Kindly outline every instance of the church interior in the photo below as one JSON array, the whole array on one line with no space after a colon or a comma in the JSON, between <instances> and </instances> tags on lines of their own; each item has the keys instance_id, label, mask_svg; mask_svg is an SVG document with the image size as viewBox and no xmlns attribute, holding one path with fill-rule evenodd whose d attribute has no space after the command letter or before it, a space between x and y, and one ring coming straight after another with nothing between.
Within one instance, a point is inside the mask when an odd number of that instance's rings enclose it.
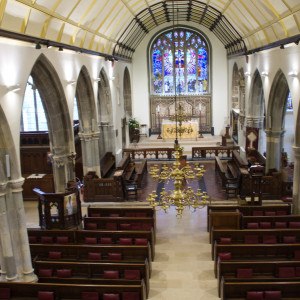
<instances>
[{"instance_id":1,"label":"church interior","mask_svg":"<svg viewBox=\"0 0 300 300\"><path fill-rule=\"evenodd\" d=\"M25 300L168 300L172 299L273 300L299 299L300 281L300 85L300 5L298 0L76 0L0 0L0 299Z\"/></svg>"}]
</instances>

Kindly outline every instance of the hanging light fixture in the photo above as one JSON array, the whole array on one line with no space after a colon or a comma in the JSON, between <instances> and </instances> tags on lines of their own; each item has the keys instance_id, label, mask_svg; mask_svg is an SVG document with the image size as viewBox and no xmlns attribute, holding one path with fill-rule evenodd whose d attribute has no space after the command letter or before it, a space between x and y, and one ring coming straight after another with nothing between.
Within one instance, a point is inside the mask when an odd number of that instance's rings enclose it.
<instances>
[{"instance_id":1,"label":"hanging light fixture","mask_svg":"<svg viewBox=\"0 0 300 300\"><path fill-rule=\"evenodd\" d=\"M187 117L186 117L180 104L177 106L176 79L176 72L175 68L176 64L175 49L175 15L174 0L172 1L173 13L173 25L172 29L173 43L173 70L175 85L174 98L175 110L175 114L172 118L175 123L175 138L174 145L175 155L174 153L175 161L170 169L165 163L160 170L157 164L154 167L148 172L157 183L169 183L169 181L174 182L174 190L167 191L164 187L158 196L154 190L146 199L153 208L159 207L167 212L169 207L174 206L177 212L177 217L181 217L183 212L186 207L193 208L194 210L204 208L209 202L210 197L208 196L206 192L201 192L200 188L195 192L190 186L184 187L194 181L200 181L205 173L204 166L197 164L192 168L188 161L185 166L181 167L180 157L182 150L178 142L178 135L183 134L182 127L182 122L186 121Z\"/></svg>"}]
</instances>

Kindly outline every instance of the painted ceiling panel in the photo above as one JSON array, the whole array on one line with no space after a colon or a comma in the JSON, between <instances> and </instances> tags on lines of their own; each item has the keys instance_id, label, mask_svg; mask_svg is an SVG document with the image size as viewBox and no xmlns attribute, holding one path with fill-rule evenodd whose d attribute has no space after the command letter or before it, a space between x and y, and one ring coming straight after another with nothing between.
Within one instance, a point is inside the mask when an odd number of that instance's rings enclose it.
<instances>
[{"instance_id":1,"label":"painted ceiling panel","mask_svg":"<svg viewBox=\"0 0 300 300\"><path fill-rule=\"evenodd\" d=\"M1 28L5 29L6 30L10 30L16 32L20 32L22 29L22 25L24 18L27 14L29 10L30 9L13 1L8 1L6 6L4 15L1 24Z\"/></svg>"},{"instance_id":2,"label":"painted ceiling panel","mask_svg":"<svg viewBox=\"0 0 300 300\"><path fill-rule=\"evenodd\" d=\"M78 45L87 49L98 49L98 51L106 51L120 58L131 59L135 49L146 35L161 24L173 25L173 18L175 23L203 26L212 32L224 45L227 50L228 55L243 53L253 50L257 47L263 47L270 43L279 43L279 40L293 37L295 40L300 34L300 0L192 0L60 0L8 0L0 27L2 29L29 35L33 37L52 40L73 45Z\"/></svg>"},{"instance_id":3,"label":"painted ceiling panel","mask_svg":"<svg viewBox=\"0 0 300 300\"><path fill-rule=\"evenodd\" d=\"M277 36L279 40L287 38L286 33L283 28L281 24L277 23L276 23L272 25L273 29L276 33Z\"/></svg>"},{"instance_id":4,"label":"painted ceiling panel","mask_svg":"<svg viewBox=\"0 0 300 300\"><path fill-rule=\"evenodd\" d=\"M292 36L297 35L298 31L297 24L293 16L288 16L282 20L282 22L288 33L288 36Z\"/></svg>"},{"instance_id":5,"label":"painted ceiling panel","mask_svg":"<svg viewBox=\"0 0 300 300\"><path fill-rule=\"evenodd\" d=\"M77 0L61 0L58 5L55 11L55 12L64 17L67 17L70 13L76 4Z\"/></svg>"},{"instance_id":6,"label":"painted ceiling panel","mask_svg":"<svg viewBox=\"0 0 300 300\"><path fill-rule=\"evenodd\" d=\"M52 18L51 18L49 22L48 28L46 33L45 38L49 40L57 40L58 36L58 32L59 32L63 24L63 22L59 20Z\"/></svg>"},{"instance_id":7,"label":"painted ceiling panel","mask_svg":"<svg viewBox=\"0 0 300 300\"><path fill-rule=\"evenodd\" d=\"M284 1L280 0L274 0L270 1L266 1L270 6L271 7L280 15L281 15L288 12L289 10L289 8L285 5Z\"/></svg>"},{"instance_id":8,"label":"painted ceiling panel","mask_svg":"<svg viewBox=\"0 0 300 300\"><path fill-rule=\"evenodd\" d=\"M72 36L74 32L75 27L73 25L66 23L65 24L65 25L63 29L63 33L61 38L61 42L63 43L70 44L70 41Z\"/></svg>"},{"instance_id":9,"label":"painted ceiling panel","mask_svg":"<svg viewBox=\"0 0 300 300\"><path fill-rule=\"evenodd\" d=\"M41 24L45 24L46 18L47 20L47 15L41 13L35 10L32 10L30 14L30 19L29 17L28 23L26 27L26 34L36 36L40 36L42 32L43 28L41 25Z\"/></svg>"},{"instance_id":10,"label":"painted ceiling panel","mask_svg":"<svg viewBox=\"0 0 300 300\"><path fill-rule=\"evenodd\" d=\"M76 7L71 14L70 17L71 20L77 23L80 23L80 21L84 16L85 14L88 10L93 1L94 0L83 0L85 1L80 1Z\"/></svg>"}]
</instances>

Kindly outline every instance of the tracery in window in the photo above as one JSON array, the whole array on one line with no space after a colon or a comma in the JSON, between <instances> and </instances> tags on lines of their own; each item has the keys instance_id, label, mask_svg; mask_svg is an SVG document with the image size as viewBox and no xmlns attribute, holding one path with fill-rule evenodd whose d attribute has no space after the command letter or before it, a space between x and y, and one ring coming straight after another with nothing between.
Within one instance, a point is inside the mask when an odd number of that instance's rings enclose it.
<instances>
[{"instance_id":1,"label":"tracery in window","mask_svg":"<svg viewBox=\"0 0 300 300\"><path fill-rule=\"evenodd\" d=\"M209 93L209 79L208 64L209 60L207 43L204 38L200 34L189 29L177 28L174 32L174 39L172 30L163 33L156 38L153 42L150 49L151 65L151 94L156 95L171 95L175 93L174 84L176 88L176 93L189 94L205 94Z\"/></svg>"}]
</instances>

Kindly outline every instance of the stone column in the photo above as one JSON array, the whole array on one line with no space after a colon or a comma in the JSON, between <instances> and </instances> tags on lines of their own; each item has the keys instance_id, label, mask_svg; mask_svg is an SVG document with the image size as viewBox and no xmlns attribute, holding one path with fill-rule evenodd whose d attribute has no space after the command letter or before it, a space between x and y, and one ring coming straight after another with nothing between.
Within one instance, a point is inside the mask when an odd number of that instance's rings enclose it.
<instances>
[{"instance_id":1,"label":"stone column","mask_svg":"<svg viewBox=\"0 0 300 300\"><path fill-rule=\"evenodd\" d=\"M293 149L294 153L294 165L293 184L293 214L300 214L300 147L295 147L294 145Z\"/></svg>"},{"instance_id":2,"label":"stone column","mask_svg":"<svg viewBox=\"0 0 300 300\"><path fill-rule=\"evenodd\" d=\"M12 243L9 225L8 218L6 202L7 192L7 183L1 183L0 188L0 221L1 235L0 233L2 255L1 260L2 278L7 281L18 281L19 279L17 272L16 262L15 262Z\"/></svg>"},{"instance_id":3,"label":"stone column","mask_svg":"<svg viewBox=\"0 0 300 300\"><path fill-rule=\"evenodd\" d=\"M99 132L94 132L92 133L79 133L79 134L81 141L82 153L83 169L83 173L84 175L88 173L90 171L95 171L98 176L100 177L100 165L98 139L99 141Z\"/></svg>"},{"instance_id":4,"label":"stone column","mask_svg":"<svg viewBox=\"0 0 300 300\"><path fill-rule=\"evenodd\" d=\"M269 130L265 130L267 137L267 147L266 168L266 172L267 170L276 168L279 172L281 168L281 155L283 140L284 135L285 131L284 130L276 131Z\"/></svg>"},{"instance_id":5,"label":"stone column","mask_svg":"<svg viewBox=\"0 0 300 300\"><path fill-rule=\"evenodd\" d=\"M26 220L22 192L22 186L24 182L24 178L19 178L21 179L10 181L9 183L11 188L15 210L14 212L16 216L16 231L18 234L18 239L19 243L18 247L20 250L21 260L18 264L22 266L22 274L23 276L22 281L29 282L37 282L37 277L34 273L34 268L33 270L30 250L26 225Z\"/></svg>"},{"instance_id":6,"label":"stone column","mask_svg":"<svg viewBox=\"0 0 300 300\"><path fill-rule=\"evenodd\" d=\"M53 174L54 178L55 192L65 192L65 190L67 183L69 179L68 168L68 156L66 155L52 155L51 160L52 158L53 168Z\"/></svg>"}]
</instances>

